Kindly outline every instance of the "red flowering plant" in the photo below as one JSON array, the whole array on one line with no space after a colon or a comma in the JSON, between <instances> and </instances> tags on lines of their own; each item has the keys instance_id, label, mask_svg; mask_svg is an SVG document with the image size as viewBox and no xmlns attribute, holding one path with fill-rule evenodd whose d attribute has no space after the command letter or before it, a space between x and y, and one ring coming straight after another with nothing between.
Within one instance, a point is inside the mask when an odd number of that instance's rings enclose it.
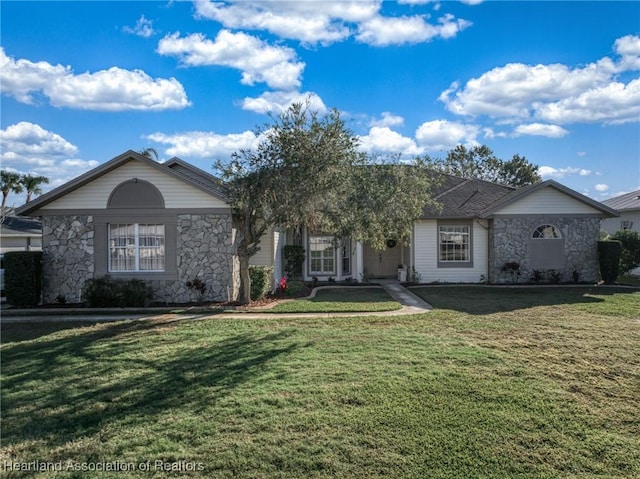
<instances>
[{"instance_id":1,"label":"red flowering plant","mask_svg":"<svg viewBox=\"0 0 640 479\"><path fill-rule=\"evenodd\" d=\"M278 290L278 294L282 296L286 295L287 293L287 282L286 277L282 277L279 283Z\"/></svg>"}]
</instances>

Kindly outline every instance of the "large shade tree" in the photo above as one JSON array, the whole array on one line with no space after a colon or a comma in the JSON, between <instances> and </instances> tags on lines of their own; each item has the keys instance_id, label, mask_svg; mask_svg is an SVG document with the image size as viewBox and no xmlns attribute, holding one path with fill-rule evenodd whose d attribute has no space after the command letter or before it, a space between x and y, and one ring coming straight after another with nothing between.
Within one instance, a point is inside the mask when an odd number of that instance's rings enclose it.
<instances>
[{"instance_id":1,"label":"large shade tree","mask_svg":"<svg viewBox=\"0 0 640 479\"><path fill-rule=\"evenodd\" d=\"M538 172L538 165L532 164L524 157L515 154L511 160L503 160L496 157L491 149L484 145L468 148L463 145L458 145L448 153L445 159L430 160L433 166L442 172L465 178L475 178L516 188L536 183L542 180Z\"/></svg>"},{"instance_id":2,"label":"large shade tree","mask_svg":"<svg viewBox=\"0 0 640 479\"><path fill-rule=\"evenodd\" d=\"M256 150L242 150L233 154L229 162L218 161L215 166L227 184L237 235L237 252L240 265L241 287L240 302L250 302L250 282L248 270L250 258L259 251L262 236L272 227L293 229L305 227L312 231L369 242L375 247L382 247L388 238L407 240L413 221L421 215L424 207L436 204L431 198L431 188L434 183L434 173L427 168L426 163L416 160L410 170L408 165L397 163L373 164L358 149L358 139L346 126L338 111L334 109L322 116L302 104L295 104L279 115L271 117L271 122L255 131L261 139Z\"/></svg>"}]
</instances>

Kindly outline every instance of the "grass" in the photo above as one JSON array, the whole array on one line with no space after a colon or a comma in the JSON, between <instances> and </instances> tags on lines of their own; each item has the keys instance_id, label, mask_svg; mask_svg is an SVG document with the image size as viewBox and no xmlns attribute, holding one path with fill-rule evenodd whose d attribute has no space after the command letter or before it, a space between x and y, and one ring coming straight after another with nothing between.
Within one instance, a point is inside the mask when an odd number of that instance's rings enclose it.
<instances>
[{"instance_id":1,"label":"grass","mask_svg":"<svg viewBox=\"0 0 640 479\"><path fill-rule=\"evenodd\" d=\"M387 292L380 288L355 287L351 288L323 289L318 291L315 297L308 299L301 299L280 303L267 311L275 313L303 313L368 312L390 311L400 309L401 305L390 297Z\"/></svg>"},{"instance_id":2,"label":"grass","mask_svg":"<svg viewBox=\"0 0 640 479\"><path fill-rule=\"evenodd\" d=\"M413 478L522 478L591 477L623 478L640 477L640 291L625 289L536 289L432 287L415 289L439 309L421 316L288 320L231 320L220 316L196 321L169 317L143 321L95 324L77 323L2 323L2 458L5 477L84 477L117 478L152 477L288 478L378 477ZM96 464L111 461L136 465L150 460L151 472L6 472L7 460ZM163 472L154 461L176 467L184 466L182 472Z\"/></svg>"}]
</instances>

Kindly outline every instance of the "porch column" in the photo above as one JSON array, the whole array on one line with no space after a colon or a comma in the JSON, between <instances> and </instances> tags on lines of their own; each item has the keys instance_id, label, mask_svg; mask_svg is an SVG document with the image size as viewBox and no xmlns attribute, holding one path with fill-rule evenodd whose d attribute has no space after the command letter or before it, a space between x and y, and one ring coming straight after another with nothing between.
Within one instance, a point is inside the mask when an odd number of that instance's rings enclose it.
<instances>
[{"instance_id":1,"label":"porch column","mask_svg":"<svg viewBox=\"0 0 640 479\"><path fill-rule=\"evenodd\" d=\"M363 247L362 242L358 241L356 244L355 259L355 263L353 267L353 270L355 274L355 278L357 282L361 282L363 278Z\"/></svg>"}]
</instances>

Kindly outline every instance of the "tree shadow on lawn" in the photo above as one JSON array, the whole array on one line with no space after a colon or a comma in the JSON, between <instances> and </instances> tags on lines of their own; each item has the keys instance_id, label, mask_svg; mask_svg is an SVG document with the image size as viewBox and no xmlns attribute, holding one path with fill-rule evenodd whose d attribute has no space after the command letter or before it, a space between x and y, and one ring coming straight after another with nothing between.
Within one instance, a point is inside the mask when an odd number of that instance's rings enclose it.
<instances>
[{"instance_id":1,"label":"tree shadow on lawn","mask_svg":"<svg viewBox=\"0 0 640 479\"><path fill-rule=\"evenodd\" d=\"M286 340L293 333L286 331L270 334L255 332L235 333L221 339L218 328L205 337L201 332L190 339L184 335L168 337L166 328L175 328L172 321L142 321L101 325L86 332L3 347L2 414L2 436L5 447L31 440L45 440L49 450L66 443L98 433L106 424L116 422L153 424L164 414L171 410L184 409L199 411L228 396L228 392L246 382L267 373L269 363L280 356L290 354L301 345ZM145 334L156 335L151 338L143 338Z\"/></svg>"},{"instance_id":2,"label":"tree shadow on lawn","mask_svg":"<svg viewBox=\"0 0 640 479\"><path fill-rule=\"evenodd\" d=\"M410 290L428 302L437 309L447 309L474 315L481 315L520 310L540 306L568 305L572 304L597 305L604 303L604 299L593 296L630 295L639 292L639 289L602 286L568 287L559 286L547 287L525 286L505 287L479 286L426 286L411 288Z\"/></svg>"}]
</instances>

